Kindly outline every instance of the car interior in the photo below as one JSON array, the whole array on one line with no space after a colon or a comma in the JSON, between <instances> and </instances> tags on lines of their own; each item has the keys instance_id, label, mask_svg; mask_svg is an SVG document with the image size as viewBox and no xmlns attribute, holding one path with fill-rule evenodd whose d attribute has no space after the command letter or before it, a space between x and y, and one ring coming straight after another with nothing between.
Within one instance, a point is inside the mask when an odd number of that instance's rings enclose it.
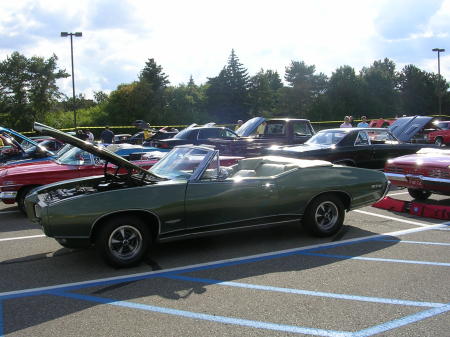
<instances>
[{"instance_id":1,"label":"car interior","mask_svg":"<svg viewBox=\"0 0 450 337\"><path fill-rule=\"evenodd\" d=\"M226 178L249 178L272 177L278 176L284 173L301 168L320 165L321 166L331 166L332 164L328 162L315 160L300 160L281 162L279 157L271 159L271 157L260 157L256 158L248 158L240 160L237 164L229 167L221 167L220 169L226 171L224 172ZM207 169L200 179L214 179L217 175L217 169Z\"/></svg>"}]
</instances>

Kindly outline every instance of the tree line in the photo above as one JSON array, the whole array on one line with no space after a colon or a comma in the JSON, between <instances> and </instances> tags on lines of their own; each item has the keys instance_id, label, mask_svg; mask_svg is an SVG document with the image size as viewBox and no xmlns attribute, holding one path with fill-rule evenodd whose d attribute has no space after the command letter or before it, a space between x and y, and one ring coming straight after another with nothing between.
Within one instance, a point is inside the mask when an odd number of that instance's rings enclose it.
<instances>
[{"instance_id":1,"label":"tree line","mask_svg":"<svg viewBox=\"0 0 450 337\"><path fill-rule=\"evenodd\" d=\"M77 121L79 126L111 125L129 125L135 120L144 120L152 125L203 123L211 121L218 123L235 123L238 119L246 120L254 116L304 118L314 121L342 120L345 115L353 115L356 119L365 114L369 119L405 115L425 115L436 114L438 110L438 97L441 96L443 114L450 115L450 101L449 84L442 76L422 70L411 64L397 70L394 62L387 58L375 61L369 66L357 71L349 65L340 66L329 77L317 71L315 65L309 65L302 61L291 61L282 77L276 70L262 69L250 76L247 69L241 62L233 49L227 62L216 76L208 78L205 84L196 84L191 76L188 82L173 86L161 66L152 58L148 59L134 82L121 84L109 94L102 91L95 92L93 99L88 99L81 93L74 100L61 93L56 83L58 79L70 76L65 70L58 68L56 54L49 58L37 57L28 58L15 51L0 63L0 125L21 130L30 130L33 121L40 121L59 128L73 127L73 107L77 108Z\"/></svg>"}]
</instances>

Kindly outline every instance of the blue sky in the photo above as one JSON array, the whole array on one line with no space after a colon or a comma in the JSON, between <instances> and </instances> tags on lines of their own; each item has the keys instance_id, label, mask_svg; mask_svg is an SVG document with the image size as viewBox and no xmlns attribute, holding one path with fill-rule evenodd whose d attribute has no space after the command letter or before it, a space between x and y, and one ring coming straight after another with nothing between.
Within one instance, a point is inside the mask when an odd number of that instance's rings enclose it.
<instances>
[{"instance_id":1,"label":"blue sky","mask_svg":"<svg viewBox=\"0 0 450 337\"><path fill-rule=\"evenodd\" d=\"M437 55L430 50L435 47L444 48L448 51L441 54L441 74L450 81L450 0L262 0L258 1L248 0L159 0L80 0L76 1L54 0L0 0L0 59L4 59L15 50L29 57L36 55L46 57L56 54L59 58L58 65L70 72L70 39L60 37L60 31L83 31L83 37L74 39L74 54L76 91L92 98L93 91L103 90L108 92L115 89L117 85L135 80L149 58L154 58L168 76L172 85L186 83L191 75L197 84L204 83L208 77L216 76L226 63L232 48L252 76L262 68L276 70L283 78L285 69L293 59L315 65L317 71L330 75L338 66L349 65L357 70L387 56L395 62L399 71L405 64L414 64L424 70L437 73ZM57 82L62 91L71 95L71 78Z\"/></svg>"}]
</instances>

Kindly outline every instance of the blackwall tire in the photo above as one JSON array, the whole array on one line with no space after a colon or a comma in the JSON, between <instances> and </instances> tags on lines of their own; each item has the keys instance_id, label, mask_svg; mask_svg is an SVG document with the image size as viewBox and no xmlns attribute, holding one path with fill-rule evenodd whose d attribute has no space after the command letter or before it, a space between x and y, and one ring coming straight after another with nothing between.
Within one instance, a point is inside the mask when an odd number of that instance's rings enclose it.
<instances>
[{"instance_id":1,"label":"blackwall tire","mask_svg":"<svg viewBox=\"0 0 450 337\"><path fill-rule=\"evenodd\" d=\"M28 194L35 188L39 186L28 186L23 188L18 192L16 200L19 210L24 214L26 214L25 205L25 199Z\"/></svg>"},{"instance_id":2,"label":"blackwall tire","mask_svg":"<svg viewBox=\"0 0 450 337\"><path fill-rule=\"evenodd\" d=\"M425 200L429 198L432 193L428 191L416 189L408 189L408 191L411 197L418 200Z\"/></svg>"},{"instance_id":3,"label":"blackwall tire","mask_svg":"<svg viewBox=\"0 0 450 337\"><path fill-rule=\"evenodd\" d=\"M345 210L342 202L337 196L330 194L326 194L316 198L307 206L303 220L303 224L310 233L316 236L325 237L333 235L339 231L343 224L345 216Z\"/></svg>"},{"instance_id":4,"label":"blackwall tire","mask_svg":"<svg viewBox=\"0 0 450 337\"><path fill-rule=\"evenodd\" d=\"M149 227L139 217L133 216L122 216L110 219L100 230L96 240L96 249L108 265L119 268L126 267L131 267L140 263L145 256L151 244L151 235Z\"/></svg>"}]
</instances>

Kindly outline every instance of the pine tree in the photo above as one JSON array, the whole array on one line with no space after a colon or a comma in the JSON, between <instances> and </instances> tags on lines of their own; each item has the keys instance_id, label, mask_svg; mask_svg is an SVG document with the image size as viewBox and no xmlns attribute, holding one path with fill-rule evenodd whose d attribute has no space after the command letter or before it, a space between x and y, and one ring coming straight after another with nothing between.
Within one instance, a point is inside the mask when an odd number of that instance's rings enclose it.
<instances>
[{"instance_id":1,"label":"pine tree","mask_svg":"<svg viewBox=\"0 0 450 337\"><path fill-rule=\"evenodd\" d=\"M210 114L214 118L216 122L225 123L233 123L240 119L248 119L249 115L249 93L250 79L246 68L240 62L233 49L228 60L227 66L223 68L217 77L207 79L209 86L207 90L208 102L208 110Z\"/></svg>"}]
</instances>

